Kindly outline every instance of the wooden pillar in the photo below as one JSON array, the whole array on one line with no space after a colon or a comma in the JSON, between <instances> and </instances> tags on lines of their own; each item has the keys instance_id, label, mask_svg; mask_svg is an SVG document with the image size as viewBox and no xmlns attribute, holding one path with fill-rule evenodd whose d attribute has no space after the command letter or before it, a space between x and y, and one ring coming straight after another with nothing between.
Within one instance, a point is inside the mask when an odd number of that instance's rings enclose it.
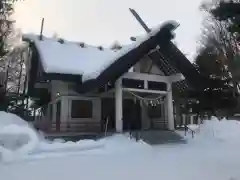
<instances>
[{"instance_id":1,"label":"wooden pillar","mask_svg":"<svg viewBox=\"0 0 240 180\"><path fill-rule=\"evenodd\" d=\"M173 106L172 91L172 87L171 89L172 84L170 83L168 83L167 86L167 100L166 102L167 106L167 110L168 124L168 128L169 130L173 130L175 129L174 126L174 121Z\"/></svg>"},{"instance_id":2,"label":"wooden pillar","mask_svg":"<svg viewBox=\"0 0 240 180\"><path fill-rule=\"evenodd\" d=\"M56 131L58 131L58 132L62 130L61 127L61 103L60 105L61 101L57 101L59 102L54 103L56 108L55 112L56 116L55 114L56 120Z\"/></svg>"},{"instance_id":3,"label":"wooden pillar","mask_svg":"<svg viewBox=\"0 0 240 180\"><path fill-rule=\"evenodd\" d=\"M186 115L184 114L182 114L182 125L186 125Z\"/></svg>"},{"instance_id":4,"label":"wooden pillar","mask_svg":"<svg viewBox=\"0 0 240 180\"><path fill-rule=\"evenodd\" d=\"M201 123L201 119L198 115L198 125L202 124Z\"/></svg>"},{"instance_id":5,"label":"wooden pillar","mask_svg":"<svg viewBox=\"0 0 240 180\"><path fill-rule=\"evenodd\" d=\"M52 122L56 123L55 124L54 131L57 131L57 125L56 114L57 106L56 108L56 103L52 103Z\"/></svg>"},{"instance_id":6,"label":"wooden pillar","mask_svg":"<svg viewBox=\"0 0 240 180\"><path fill-rule=\"evenodd\" d=\"M71 112L70 112L71 110L69 106L70 105L68 97L64 96L62 96L61 99L61 110L60 123L63 124L68 124L65 126L61 127L61 130L66 131L68 131L69 130L67 126L68 126L69 120Z\"/></svg>"},{"instance_id":7,"label":"wooden pillar","mask_svg":"<svg viewBox=\"0 0 240 180\"><path fill-rule=\"evenodd\" d=\"M194 124L194 115L192 114L190 114L190 124Z\"/></svg>"},{"instance_id":8,"label":"wooden pillar","mask_svg":"<svg viewBox=\"0 0 240 180\"><path fill-rule=\"evenodd\" d=\"M123 114L123 110L121 109L123 109L122 105L123 107L122 92L122 79L120 78L116 81L115 86L115 126L116 132L120 133L123 132L123 118L122 120Z\"/></svg>"}]
</instances>

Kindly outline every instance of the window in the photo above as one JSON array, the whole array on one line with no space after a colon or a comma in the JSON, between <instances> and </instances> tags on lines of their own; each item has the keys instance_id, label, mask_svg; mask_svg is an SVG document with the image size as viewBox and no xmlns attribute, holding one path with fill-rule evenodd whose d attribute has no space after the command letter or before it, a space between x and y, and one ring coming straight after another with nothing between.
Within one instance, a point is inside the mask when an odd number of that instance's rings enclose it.
<instances>
[{"instance_id":1,"label":"window","mask_svg":"<svg viewBox=\"0 0 240 180\"><path fill-rule=\"evenodd\" d=\"M161 108L161 104L154 106L148 106L148 116L151 118L161 118L162 117Z\"/></svg>"},{"instance_id":2,"label":"window","mask_svg":"<svg viewBox=\"0 0 240 180\"><path fill-rule=\"evenodd\" d=\"M167 89L167 84L163 82L156 82L148 81L148 89L153 90L166 91Z\"/></svg>"},{"instance_id":3,"label":"window","mask_svg":"<svg viewBox=\"0 0 240 180\"><path fill-rule=\"evenodd\" d=\"M86 100L72 100L71 109L71 117L74 118L92 118L92 116L93 106L92 101Z\"/></svg>"},{"instance_id":4,"label":"window","mask_svg":"<svg viewBox=\"0 0 240 180\"><path fill-rule=\"evenodd\" d=\"M144 81L143 80L139 80L131 79L124 78L122 81L122 83L123 87L130 88L140 89L144 89Z\"/></svg>"}]
</instances>

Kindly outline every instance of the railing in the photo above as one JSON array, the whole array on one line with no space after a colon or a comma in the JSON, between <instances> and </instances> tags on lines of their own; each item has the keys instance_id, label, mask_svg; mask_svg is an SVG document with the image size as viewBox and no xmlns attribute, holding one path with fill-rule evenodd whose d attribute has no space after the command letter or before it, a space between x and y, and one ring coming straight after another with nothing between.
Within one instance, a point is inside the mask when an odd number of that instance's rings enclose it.
<instances>
[{"instance_id":1,"label":"railing","mask_svg":"<svg viewBox=\"0 0 240 180\"><path fill-rule=\"evenodd\" d=\"M186 137L188 130L191 132L192 136L193 139L194 137L194 135L196 132L190 128L185 124L184 126L185 134Z\"/></svg>"},{"instance_id":2,"label":"railing","mask_svg":"<svg viewBox=\"0 0 240 180\"><path fill-rule=\"evenodd\" d=\"M185 132L185 136L186 136L188 131L190 131L192 135L192 138L194 138L195 133L196 135L196 130L194 130L187 126L189 125L185 124L184 127ZM199 123L200 122L198 125L198 128L196 129L199 129L201 124L203 124L203 119L200 119Z\"/></svg>"},{"instance_id":3,"label":"railing","mask_svg":"<svg viewBox=\"0 0 240 180\"><path fill-rule=\"evenodd\" d=\"M109 117L107 117L104 129L104 135L106 138L107 134L108 128Z\"/></svg>"}]
</instances>

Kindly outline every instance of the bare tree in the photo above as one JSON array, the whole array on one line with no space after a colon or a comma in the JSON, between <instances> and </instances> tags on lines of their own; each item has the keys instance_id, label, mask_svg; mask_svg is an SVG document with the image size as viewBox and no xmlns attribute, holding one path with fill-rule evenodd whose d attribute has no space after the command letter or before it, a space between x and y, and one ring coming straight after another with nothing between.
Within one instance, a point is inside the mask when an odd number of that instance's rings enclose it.
<instances>
[{"instance_id":1,"label":"bare tree","mask_svg":"<svg viewBox=\"0 0 240 180\"><path fill-rule=\"evenodd\" d=\"M20 94L22 90L22 84L25 74L25 65L22 56L22 47L20 47L20 43L21 33L18 31L14 31L14 20L12 20L12 15L14 11L13 4L16 0L0 0L0 70L2 75L5 79L4 83L1 84L2 90L1 96L5 96L5 98L1 97L2 101L1 102L1 107L5 106L6 110L9 101L5 99L9 98L11 93Z\"/></svg>"}]
</instances>

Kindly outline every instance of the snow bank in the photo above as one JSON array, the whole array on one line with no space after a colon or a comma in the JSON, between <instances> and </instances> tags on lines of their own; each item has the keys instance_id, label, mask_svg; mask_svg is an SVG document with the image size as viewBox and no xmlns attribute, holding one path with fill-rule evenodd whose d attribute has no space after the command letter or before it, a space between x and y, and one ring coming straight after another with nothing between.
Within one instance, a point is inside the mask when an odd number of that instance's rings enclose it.
<instances>
[{"instance_id":1,"label":"snow bank","mask_svg":"<svg viewBox=\"0 0 240 180\"><path fill-rule=\"evenodd\" d=\"M225 142L229 142L240 143L240 122L235 120L226 120L225 118L221 120L219 120L215 117L212 117L211 120L205 120L203 124L199 126L199 131L196 132L194 140L195 141L199 142L200 141L209 142L213 142L215 141L220 142L224 141Z\"/></svg>"},{"instance_id":2,"label":"snow bank","mask_svg":"<svg viewBox=\"0 0 240 180\"><path fill-rule=\"evenodd\" d=\"M46 141L47 140L39 142L38 147L30 154L34 154L51 153L55 153L62 152L60 153L67 152L73 152L90 150L102 148L106 145L98 141L92 140L81 140L77 142L67 141L62 140Z\"/></svg>"},{"instance_id":3,"label":"snow bank","mask_svg":"<svg viewBox=\"0 0 240 180\"><path fill-rule=\"evenodd\" d=\"M64 152L69 154L70 153L76 153L74 152L84 153L87 151L88 154L90 150L94 153L101 154L122 153L130 151L134 149L138 151L146 150L151 148L152 147L143 141L139 140L140 141L134 141L136 140L129 138L131 137L127 134L117 134L115 135L114 135L97 140L82 140L75 142L61 140L47 141L43 141L39 143L38 147L32 154L37 155L35 154L50 153L62 153Z\"/></svg>"},{"instance_id":4,"label":"snow bank","mask_svg":"<svg viewBox=\"0 0 240 180\"><path fill-rule=\"evenodd\" d=\"M115 135L95 141L96 140L81 140L77 142L65 141L61 139L57 139L52 141L45 140L42 134L34 130L34 128L25 121L16 115L4 112L0 112L0 150L1 160L5 162L15 161L21 159L30 159L35 157L40 158L45 158L57 153L61 156L66 155L72 153L80 153L83 151L91 151L95 153L105 154L121 152L127 152L136 149L139 151L144 150L151 147L142 141L137 142L133 139L132 139L127 135Z\"/></svg>"},{"instance_id":5,"label":"snow bank","mask_svg":"<svg viewBox=\"0 0 240 180\"><path fill-rule=\"evenodd\" d=\"M70 142L66 142L60 139L55 140L51 142L45 141L38 144L38 148L39 152L34 156L42 160L34 159L32 154L28 155L29 161L7 164L0 163L0 175L1 179L14 180L22 179L27 180L37 179L52 180L56 179L61 180L78 180L80 176L83 179L94 180L99 179L110 180L114 178L115 180L130 179L146 180L150 179L183 180L236 180L240 179L240 170L239 172L240 161L239 144L235 143L239 141L240 133L240 126L238 121L226 120L224 119L220 121L213 117L211 121L206 121L200 126L200 131L193 140L200 144L199 146L191 146L191 144L181 144L161 145L152 147L141 141L137 142L133 139L130 139L128 135L116 135L104 138L97 141L87 140L80 141L76 143ZM81 145L86 147L90 145L103 144L104 146L95 150L81 151L70 154L70 149L77 146L73 145ZM205 141L209 140L209 146L202 146L199 140ZM61 151L67 146L69 147L68 152ZM46 151L56 151L51 154L46 153ZM116 154L116 152L127 152L121 153ZM217 144L213 142L222 142ZM229 144L227 142L235 142ZM56 153L57 149L60 153Z\"/></svg>"},{"instance_id":6,"label":"snow bank","mask_svg":"<svg viewBox=\"0 0 240 180\"><path fill-rule=\"evenodd\" d=\"M65 141L62 139L56 139L52 141L46 141L48 140L40 141L37 147L31 154L47 153L66 152L71 153L71 152L91 150L96 150L94 153L96 152L101 154L110 153L124 152L134 149L132 148L137 149L140 151L144 149L149 149L151 146L141 140L137 141L134 139L130 138L129 134L116 134L114 135L102 138L98 140L90 140L88 139L80 140L76 142L69 141Z\"/></svg>"},{"instance_id":7,"label":"snow bank","mask_svg":"<svg viewBox=\"0 0 240 180\"><path fill-rule=\"evenodd\" d=\"M4 112L0 112L0 151L1 159L4 161L10 161L14 159L22 156L29 153L35 149L39 141L39 138L37 133L27 122L23 120L19 117L13 114L8 113Z\"/></svg>"},{"instance_id":8,"label":"snow bank","mask_svg":"<svg viewBox=\"0 0 240 180\"><path fill-rule=\"evenodd\" d=\"M135 140L130 138L127 134L123 135L123 134L115 135L101 139L96 141L92 140L81 140L75 143L73 142L61 142L41 142L38 147L34 152L29 155L22 158L21 160L27 161L31 161L39 159L58 158L66 156L87 155L85 156L94 155L106 155L127 154L130 152L134 152L134 154L140 154L144 152L148 152L152 150L152 147L141 140L136 142Z\"/></svg>"},{"instance_id":9,"label":"snow bank","mask_svg":"<svg viewBox=\"0 0 240 180\"><path fill-rule=\"evenodd\" d=\"M49 141L45 140L43 135L35 130L29 123L23 120L19 117L13 114L4 112L0 112L0 150L1 160L5 162L9 162L25 158L30 155L36 154L40 154L54 152L61 152L74 151L87 150L102 147L104 144L95 143L95 141L88 140L80 141L76 143L72 142L66 142L61 140Z\"/></svg>"},{"instance_id":10,"label":"snow bank","mask_svg":"<svg viewBox=\"0 0 240 180\"><path fill-rule=\"evenodd\" d=\"M134 150L134 149L137 150L136 153L139 152L151 149L151 146L143 141L141 140L137 141L133 138L130 138L129 134L119 134L104 138L100 140L99 141L105 144L105 152L110 153L122 152L126 152Z\"/></svg>"}]
</instances>

